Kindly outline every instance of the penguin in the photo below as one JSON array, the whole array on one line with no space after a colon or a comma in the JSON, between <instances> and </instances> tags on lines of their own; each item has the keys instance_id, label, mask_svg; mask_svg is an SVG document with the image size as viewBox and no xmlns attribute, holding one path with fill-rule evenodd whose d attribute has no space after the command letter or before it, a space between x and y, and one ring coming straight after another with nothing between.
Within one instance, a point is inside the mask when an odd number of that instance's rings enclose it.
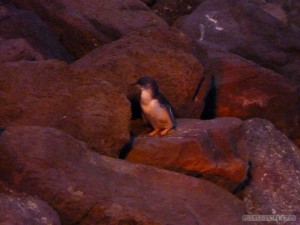
<instances>
[{"instance_id":1,"label":"penguin","mask_svg":"<svg viewBox=\"0 0 300 225\"><path fill-rule=\"evenodd\" d=\"M159 91L157 83L153 78L149 76L145 76L137 80L135 84L141 91L141 95L140 104L142 111L142 115L144 120L150 123L154 130L147 135L154 136L158 134L162 136L167 134L169 130L176 128L176 121L169 102Z\"/></svg>"}]
</instances>

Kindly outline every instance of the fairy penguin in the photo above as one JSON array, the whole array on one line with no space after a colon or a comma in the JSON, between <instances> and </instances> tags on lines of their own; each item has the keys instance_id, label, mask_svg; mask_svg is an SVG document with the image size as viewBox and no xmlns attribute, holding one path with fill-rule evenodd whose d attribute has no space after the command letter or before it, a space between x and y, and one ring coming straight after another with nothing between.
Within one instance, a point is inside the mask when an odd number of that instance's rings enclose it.
<instances>
[{"instance_id":1,"label":"fairy penguin","mask_svg":"<svg viewBox=\"0 0 300 225\"><path fill-rule=\"evenodd\" d=\"M141 106L143 119L150 123L154 130L147 135L154 136L158 134L162 135L162 136L167 134L169 130L176 128L176 121L169 102L167 100L159 91L157 83L153 78L149 76L145 76L137 80L136 84L141 90L141 97L140 104Z\"/></svg>"}]
</instances>

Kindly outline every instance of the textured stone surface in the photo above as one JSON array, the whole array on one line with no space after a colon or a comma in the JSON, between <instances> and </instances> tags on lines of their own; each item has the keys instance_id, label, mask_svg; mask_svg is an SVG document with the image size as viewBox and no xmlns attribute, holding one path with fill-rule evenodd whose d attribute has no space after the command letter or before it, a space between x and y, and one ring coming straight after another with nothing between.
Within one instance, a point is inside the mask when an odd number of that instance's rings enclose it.
<instances>
[{"instance_id":1,"label":"textured stone surface","mask_svg":"<svg viewBox=\"0 0 300 225\"><path fill-rule=\"evenodd\" d=\"M120 149L128 142L130 137L129 132L130 106L129 102L122 92L118 91L114 86L107 82L102 80L97 81L77 78L66 63L53 60L54 61L19 62L2 64L0 70L0 116L0 125L5 127L11 125L37 125L55 127L64 130L79 139L87 142L90 148L103 154L118 157ZM115 108L113 104L119 105Z\"/></svg>"},{"instance_id":2,"label":"textured stone surface","mask_svg":"<svg viewBox=\"0 0 300 225\"><path fill-rule=\"evenodd\" d=\"M4 131L0 137L0 178L11 185L19 191L38 196L48 202L59 214L63 224L74 224L83 221L87 224L124 224L127 220L134 224L170 224L174 225L191 224L204 224L219 225L223 223L234 225L241 225L241 216L245 213L243 203L238 199L224 190L206 181L200 180L183 175L142 165L132 164L128 162L99 155L87 149L85 144L58 130L52 128L32 127L11 127Z\"/></svg>"},{"instance_id":3,"label":"textured stone surface","mask_svg":"<svg viewBox=\"0 0 300 225\"><path fill-rule=\"evenodd\" d=\"M202 65L199 62L192 54L192 48L190 39L177 30L169 28L151 28L133 33L116 41L95 50L85 56L72 64L72 69L81 74L83 78L90 77L107 80L126 93L130 100L137 100L140 93L138 89L133 84L140 77L146 75L154 77L157 81L161 91L170 102L174 109L176 115L180 117L194 117L199 118L202 110L204 97L208 88L202 88L201 92L197 92L197 87L200 80L204 78ZM209 83L209 77L204 81Z\"/></svg>"},{"instance_id":4,"label":"textured stone surface","mask_svg":"<svg viewBox=\"0 0 300 225\"><path fill-rule=\"evenodd\" d=\"M260 119L250 119L243 123L240 134L241 138L239 142L240 147L248 149L250 154L249 158L252 163L252 170L251 168L252 179L249 185L245 189L243 193L245 204L246 202L248 214L261 215L295 215L298 221L285 223L293 225L299 224L300 212L300 193L299 189L300 183L300 150L292 143L268 121ZM269 224L278 224L274 222Z\"/></svg>"},{"instance_id":5,"label":"textured stone surface","mask_svg":"<svg viewBox=\"0 0 300 225\"><path fill-rule=\"evenodd\" d=\"M263 66L273 70L300 84L299 72L300 54L300 43L299 38L300 32L299 28L289 26L279 18L275 17L265 10L250 1L226 0L206 0L198 6L198 8L191 14L179 20L176 26L194 39L200 42L204 40L212 42L220 45L232 52L257 63Z\"/></svg>"},{"instance_id":6,"label":"textured stone surface","mask_svg":"<svg viewBox=\"0 0 300 225\"><path fill-rule=\"evenodd\" d=\"M242 121L236 118L219 118L212 120L204 121L193 119L177 119L177 126L175 130L170 131L167 136L159 137L149 137L145 135L139 135L134 139L132 148L125 159L131 162L141 163L184 173L195 176L199 176L214 182L219 185L232 191L247 178L248 162L241 159L235 145L235 133L242 123Z\"/></svg>"},{"instance_id":7,"label":"textured stone surface","mask_svg":"<svg viewBox=\"0 0 300 225\"><path fill-rule=\"evenodd\" d=\"M211 114L210 116L225 117L230 116L245 119L256 117L264 118L269 120L273 123L296 143L300 144L300 119L299 115L300 107L300 103L299 86L270 70L261 67L249 61L244 59L208 42L203 42L200 46L200 52L204 55L200 56L202 62L205 62L205 70L212 75L214 81L211 87L211 96L207 99L207 103L210 108L206 114Z\"/></svg>"},{"instance_id":8,"label":"textured stone surface","mask_svg":"<svg viewBox=\"0 0 300 225\"><path fill-rule=\"evenodd\" d=\"M0 62L18 61L23 60L28 60L33 61L38 60L42 60L45 58L37 51L24 39L21 38L19 39L0 40Z\"/></svg>"},{"instance_id":9,"label":"textured stone surface","mask_svg":"<svg viewBox=\"0 0 300 225\"><path fill-rule=\"evenodd\" d=\"M16 197L11 195L0 193L0 224L3 225L61 225L59 218L57 214L49 205L42 201L31 197Z\"/></svg>"},{"instance_id":10,"label":"textured stone surface","mask_svg":"<svg viewBox=\"0 0 300 225\"><path fill-rule=\"evenodd\" d=\"M109 0L91 0L87 1L83 0L54 0L50 2L41 0L24 1L20 0L11 1L19 7L34 11L41 16L60 38L64 46L77 58L82 56L97 47L106 43L116 40L125 34L145 27L154 26L166 26L166 23L156 15L146 6L140 0Z\"/></svg>"},{"instance_id":11,"label":"textured stone surface","mask_svg":"<svg viewBox=\"0 0 300 225\"><path fill-rule=\"evenodd\" d=\"M3 39L17 39L21 38L26 40L32 47L46 59L59 59L71 62L72 58L65 48L62 46L57 37L41 19L35 13L25 10L17 9L9 3L4 3L0 5L0 37Z\"/></svg>"}]
</instances>

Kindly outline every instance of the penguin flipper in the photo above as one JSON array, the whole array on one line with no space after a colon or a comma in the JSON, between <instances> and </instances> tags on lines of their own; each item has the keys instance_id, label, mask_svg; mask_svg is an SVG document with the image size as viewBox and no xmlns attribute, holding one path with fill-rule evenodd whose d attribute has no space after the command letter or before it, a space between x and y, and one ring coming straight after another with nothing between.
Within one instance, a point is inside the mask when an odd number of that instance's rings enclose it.
<instances>
[{"instance_id":1,"label":"penguin flipper","mask_svg":"<svg viewBox=\"0 0 300 225\"><path fill-rule=\"evenodd\" d=\"M165 105L165 106L170 117L172 121L173 125L172 129L175 128L176 128L176 120L171 107L170 105Z\"/></svg>"}]
</instances>

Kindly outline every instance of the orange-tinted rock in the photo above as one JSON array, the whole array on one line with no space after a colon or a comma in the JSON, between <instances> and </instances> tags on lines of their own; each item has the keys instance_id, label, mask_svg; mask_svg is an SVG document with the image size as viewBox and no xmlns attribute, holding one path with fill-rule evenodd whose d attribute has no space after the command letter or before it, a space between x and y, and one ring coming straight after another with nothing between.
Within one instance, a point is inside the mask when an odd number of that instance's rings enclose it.
<instances>
[{"instance_id":1,"label":"orange-tinted rock","mask_svg":"<svg viewBox=\"0 0 300 225\"><path fill-rule=\"evenodd\" d=\"M194 39L200 42L204 40L218 44L230 51L270 69L271 69L300 84L299 72L300 54L299 55L300 43L299 39L300 29L287 25L285 19L275 17L267 11L261 8L255 4L249 1L229 0L206 0L198 6L198 8L191 14L180 19L176 25L179 28Z\"/></svg>"},{"instance_id":2,"label":"orange-tinted rock","mask_svg":"<svg viewBox=\"0 0 300 225\"><path fill-rule=\"evenodd\" d=\"M206 54L203 59L206 63L206 71L209 71L214 78L215 99L211 99L213 106L210 112L219 117L238 117L244 119L255 117L264 118L269 120L295 142L300 144L300 128L299 130L300 119L299 115L300 109L300 102L299 87L283 77L270 70L261 67L236 55L232 54L213 45L208 43L202 43L201 48Z\"/></svg>"},{"instance_id":3,"label":"orange-tinted rock","mask_svg":"<svg viewBox=\"0 0 300 225\"><path fill-rule=\"evenodd\" d=\"M32 47L26 40L22 39L11 39L9 40L0 40L0 62L18 61L23 60L28 60L32 61L39 60L43 60L44 58L40 53L33 48Z\"/></svg>"},{"instance_id":4,"label":"orange-tinted rock","mask_svg":"<svg viewBox=\"0 0 300 225\"><path fill-rule=\"evenodd\" d=\"M247 213L253 215L294 215L298 220L294 222L287 222L284 224L299 225L300 211L300 206L299 202L300 196L300 151L287 137L280 132L268 121L260 119L251 119L244 122L240 130L240 134L239 147L246 149L249 153L249 159L252 164L251 170L252 178L251 182L245 189L243 193L243 199L247 206ZM274 222L269 224L279 224ZM267 224L262 222L261 224Z\"/></svg>"},{"instance_id":5,"label":"orange-tinted rock","mask_svg":"<svg viewBox=\"0 0 300 225\"><path fill-rule=\"evenodd\" d=\"M69 65L59 61L46 61L26 62L21 62L2 64L0 70L0 125L5 127L11 125L38 125L55 127L63 130L69 133L75 137L88 143L89 147L103 154L118 157L120 150L126 145L130 138L129 131L130 107L129 102L122 92L121 92L108 82L99 80L95 81L87 79L83 80L77 79L75 74L69 69Z\"/></svg>"},{"instance_id":6,"label":"orange-tinted rock","mask_svg":"<svg viewBox=\"0 0 300 225\"><path fill-rule=\"evenodd\" d=\"M11 195L0 193L0 224L7 225L40 225L44 224L59 225L61 224L59 218L57 214L49 205L42 201L31 197L16 197Z\"/></svg>"},{"instance_id":7,"label":"orange-tinted rock","mask_svg":"<svg viewBox=\"0 0 300 225\"><path fill-rule=\"evenodd\" d=\"M51 2L39 0L26 1L18 0L11 1L19 7L34 11L41 16L60 38L64 46L77 58L79 58L98 46L116 40L125 34L145 27L154 26L166 26L166 23L156 15L146 6L140 0L109 0L89 0L88 2L84 0L52 0Z\"/></svg>"},{"instance_id":8,"label":"orange-tinted rock","mask_svg":"<svg viewBox=\"0 0 300 225\"><path fill-rule=\"evenodd\" d=\"M194 117L199 118L202 110L203 99L208 88L202 88L201 92L197 93L197 87L200 80L204 78L202 65L199 62L192 54L191 43L190 39L177 30L169 28L150 28L137 32L133 33L114 42L94 50L82 58L72 64L72 69L77 72L81 73L83 78L88 77L93 77L96 79L103 79L108 81L127 94L127 96L130 100L137 99L139 95L139 90L133 84L140 76L149 75L154 77L157 81L161 91L170 102L173 107L177 116L182 117ZM205 82L209 83L208 77Z\"/></svg>"},{"instance_id":9,"label":"orange-tinted rock","mask_svg":"<svg viewBox=\"0 0 300 225\"><path fill-rule=\"evenodd\" d=\"M132 148L125 160L136 163L141 163L171 170L205 178L219 185L232 191L247 178L248 162L241 159L236 149L234 138L234 133L243 122L236 118L220 118L206 121L191 119L177 119L177 129L169 132L167 136L159 137L150 137L143 135L138 136L134 139Z\"/></svg>"},{"instance_id":10,"label":"orange-tinted rock","mask_svg":"<svg viewBox=\"0 0 300 225\"><path fill-rule=\"evenodd\" d=\"M17 9L10 4L4 4L4 3L0 5L0 33L2 39L17 39L21 38L26 40L33 49L34 49L46 59L59 59L67 61L71 61L72 57L61 44L58 39L54 34L48 27L35 13L24 10ZM34 56L37 56L37 53L34 53Z\"/></svg>"},{"instance_id":11,"label":"orange-tinted rock","mask_svg":"<svg viewBox=\"0 0 300 225\"><path fill-rule=\"evenodd\" d=\"M63 224L75 224L84 221L88 224L100 224L102 219L106 225L119 224L123 221L131 221L132 224L158 225L169 224L175 225L190 224L203 224L218 225L222 224L241 225L241 216L245 213L243 203L237 198L226 191L208 182L183 175L146 166L133 164L122 160L102 156L87 149L85 144L62 132L53 128L29 127L10 127L0 135L0 178L11 185L19 191L38 196L49 203L59 214Z\"/></svg>"}]
</instances>

